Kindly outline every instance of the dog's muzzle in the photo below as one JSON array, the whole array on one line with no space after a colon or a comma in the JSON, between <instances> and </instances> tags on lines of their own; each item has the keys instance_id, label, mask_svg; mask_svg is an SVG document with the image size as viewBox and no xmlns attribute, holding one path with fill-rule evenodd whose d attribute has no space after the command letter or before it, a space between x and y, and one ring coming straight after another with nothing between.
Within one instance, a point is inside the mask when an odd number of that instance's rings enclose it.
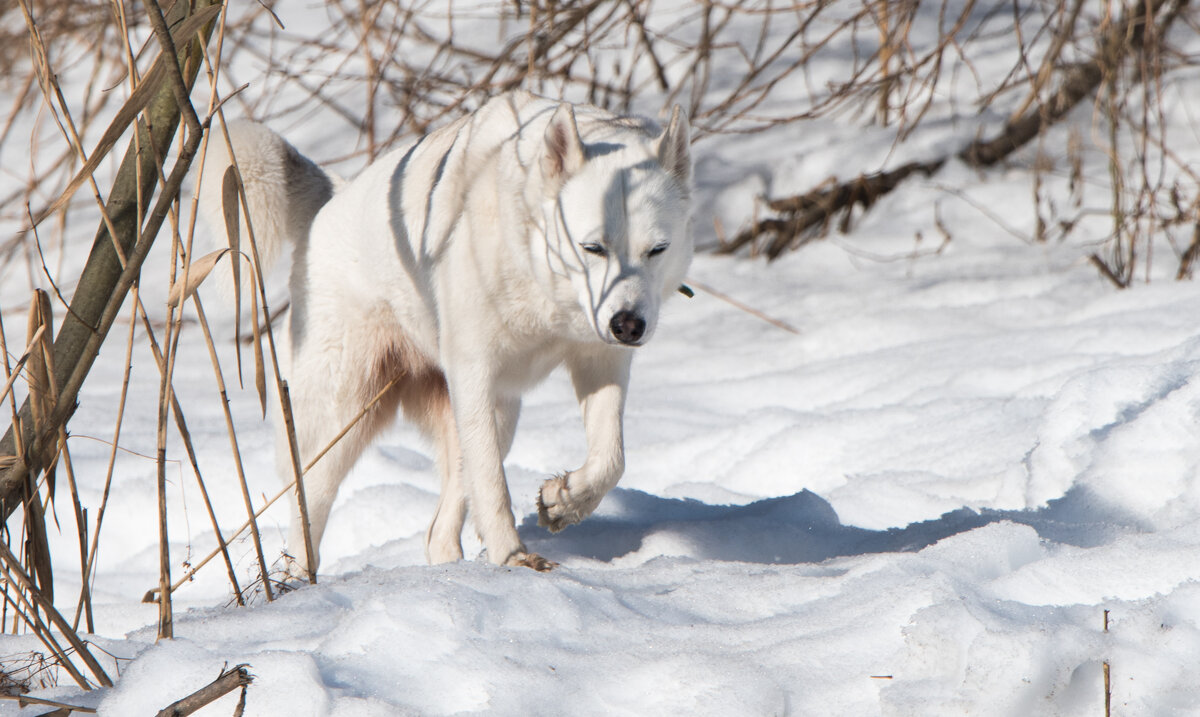
<instances>
[{"instance_id":1,"label":"dog's muzzle","mask_svg":"<svg viewBox=\"0 0 1200 717\"><path fill-rule=\"evenodd\" d=\"M644 319L633 312L627 310L618 312L614 315L610 323L610 329L613 336L620 342L627 345L639 345L645 333L646 323Z\"/></svg>"}]
</instances>

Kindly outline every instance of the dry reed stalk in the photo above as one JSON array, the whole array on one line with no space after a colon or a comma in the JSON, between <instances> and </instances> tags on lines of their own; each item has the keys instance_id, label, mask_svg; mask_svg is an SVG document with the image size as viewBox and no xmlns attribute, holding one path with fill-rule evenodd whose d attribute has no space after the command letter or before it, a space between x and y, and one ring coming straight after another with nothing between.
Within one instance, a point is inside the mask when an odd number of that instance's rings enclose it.
<instances>
[{"instance_id":1,"label":"dry reed stalk","mask_svg":"<svg viewBox=\"0 0 1200 717\"><path fill-rule=\"evenodd\" d=\"M241 315L240 248L238 244L237 207L228 201L223 201L227 236L233 256L231 260L234 285L235 323L235 343L238 347L236 355L239 386L243 382L240 344ZM226 99L221 99L217 90L221 67L219 63L213 63L206 49L202 56L210 88L207 112L209 118L217 116ZM215 53L218 58L222 56L226 34L228 15L227 11L222 13L218 24ZM211 135L211 131L205 133L201 141L200 156L197 172L197 181L204 176L208 145ZM188 236L193 237L199 208L199 192L193 192L189 222ZM227 200L231 194L231 178L227 170L223 183L223 200ZM240 94L240 90L235 90L234 95Z\"/></svg>"},{"instance_id":2,"label":"dry reed stalk","mask_svg":"<svg viewBox=\"0 0 1200 717\"><path fill-rule=\"evenodd\" d=\"M289 441L290 457L295 477L295 488L306 558L306 567L309 583L316 584L316 548L311 537L311 527L308 514L306 496L298 444L295 432L295 425L287 380L279 380L279 396L283 419Z\"/></svg>"},{"instance_id":3,"label":"dry reed stalk","mask_svg":"<svg viewBox=\"0 0 1200 717\"><path fill-rule=\"evenodd\" d=\"M199 487L206 510L221 549L231 586L235 594L240 594L240 590L231 558L227 552L216 515L198 464L198 461L182 409L172 388L169 399L173 416L191 466ZM154 358L161 372L166 372L166 362L158 343L155 338L153 330L143 306L140 314Z\"/></svg>"},{"instance_id":4,"label":"dry reed stalk","mask_svg":"<svg viewBox=\"0 0 1200 717\"><path fill-rule=\"evenodd\" d=\"M32 349L32 345L28 346L18 361L15 368L10 365L6 334L3 324L2 311L0 311L0 357L3 361L6 378L5 396L7 396L10 407L12 423L16 426L18 419L18 412L15 397L12 391L12 387L23 365ZM12 601L10 590L15 589L14 584L4 579L2 589L3 605L0 611L0 634L4 631L7 624L9 606ZM9 467L17 461L17 455L5 456L0 456L2 463L0 469ZM17 616L14 610L13 623L13 633L17 632ZM19 451L21 447L19 440L14 448ZM40 333L35 339L40 338Z\"/></svg>"},{"instance_id":5,"label":"dry reed stalk","mask_svg":"<svg viewBox=\"0 0 1200 717\"><path fill-rule=\"evenodd\" d=\"M0 394L0 400L7 398L10 406L11 418L14 423L18 420L18 412L15 395L11 392L16 379L33 348L33 344L28 344L20 356L15 367L10 362L10 355L8 349L6 334L3 323L3 312L0 310L0 359L2 359L5 373L5 386L3 394ZM35 338L41 338L39 333Z\"/></svg>"},{"instance_id":6,"label":"dry reed stalk","mask_svg":"<svg viewBox=\"0 0 1200 717\"><path fill-rule=\"evenodd\" d=\"M157 478L156 484L157 500L160 588L159 602L158 639L173 638L173 616L170 591L165 587L171 585L169 539L167 522L166 469L166 424L170 393L170 361L169 357L160 371L160 385L157 424L157 445L156 450ZM169 309L167 341L169 346L171 335L170 329L174 311Z\"/></svg>"},{"instance_id":7,"label":"dry reed stalk","mask_svg":"<svg viewBox=\"0 0 1200 717\"><path fill-rule=\"evenodd\" d=\"M1111 684L1111 668L1109 660L1105 659L1102 664L1102 669L1104 693L1104 711L1105 717L1111 717L1111 712L1112 693ZM1109 609L1103 610L1103 631L1106 635L1109 631Z\"/></svg>"},{"instance_id":8,"label":"dry reed stalk","mask_svg":"<svg viewBox=\"0 0 1200 717\"><path fill-rule=\"evenodd\" d=\"M212 335L202 304L197 296L193 301L206 342L218 387L232 452L245 506L250 517L252 536L267 599L272 602L273 598L269 582L269 571L262 548L258 527L255 521L252 502L230 409L224 380ZM230 203L226 203L225 220L231 249L209 254L219 256L229 250L234 269L235 305L240 306L240 273L239 268L242 258L238 251L237 203L233 202L233 211L229 211ZM232 565L229 560L226 541L222 536L214 518L214 530L219 548L225 557L236 601L240 605L244 604L241 590L234 576ZM224 177L224 197L227 201L236 193L237 179L236 168L231 167ZM252 320L257 327L257 301L252 290ZM256 377L261 375L261 353L256 347ZM240 345L235 332L235 344L239 361L239 381L240 377ZM202 176L204 169L204 155L199 170ZM196 206L193 202L193 230ZM255 330L255 340L257 345L258 334ZM255 277L251 274L252 283Z\"/></svg>"},{"instance_id":9,"label":"dry reed stalk","mask_svg":"<svg viewBox=\"0 0 1200 717\"><path fill-rule=\"evenodd\" d=\"M124 368L113 432L113 436L105 473L104 485L84 571L84 582L90 592L90 585L93 578L103 520L108 503L121 431L123 425L126 403L131 376L135 329L137 324L136 319L140 305L139 290L135 284L131 292L133 298L126 347ZM78 626L84 604L82 594L72 624Z\"/></svg>"},{"instance_id":10,"label":"dry reed stalk","mask_svg":"<svg viewBox=\"0 0 1200 717\"><path fill-rule=\"evenodd\" d=\"M198 298L193 303L198 316L208 349L220 397L232 454L243 499L249 518L253 543L268 601L272 601L274 597L269 586L269 570L262 548L261 539L245 474L240 448L229 404L228 396L223 376L208 322L201 303ZM227 541L217 532L219 548L228 561ZM244 604L240 588L234 582L235 598L239 605Z\"/></svg>"},{"instance_id":11,"label":"dry reed stalk","mask_svg":"<svg viewBox=\"0 0 1200 717\"><path fill-rule=\"evenodd\" d=\"M0 328L0 352L5 353L5 367L6 379L3 391L0 395L0 400L11 398L10 393L16 380L20 375L22 369L38 347L42 336L46 329L44 325L38 327L25 349L18 357L16 363L10 366L8 362L7 348L3 339L2 325Z\"/></svg>"},{"instance_id":12,"label":"dry reed stalk","mask_svg":"<svg viewBox=\"0 0 1200 717\"><path fill-rule=\"evenodd\" d=\"M80 499L75 472L67 440L66 428L60 427L60 443L62 447L63 464L65 469L75 517L80 558L81 587L80 602L84 607L86 617L85 630L90 633L95 632L91 595L87 579L88 535L87 514ZM78 622L72 621L72 629L78 629Z\"/></svg>"}]
</instances>

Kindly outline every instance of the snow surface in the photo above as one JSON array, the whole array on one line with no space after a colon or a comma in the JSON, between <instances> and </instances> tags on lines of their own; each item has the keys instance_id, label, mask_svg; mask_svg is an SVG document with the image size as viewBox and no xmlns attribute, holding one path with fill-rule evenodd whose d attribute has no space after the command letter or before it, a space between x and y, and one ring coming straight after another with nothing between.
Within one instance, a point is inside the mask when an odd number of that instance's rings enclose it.
<instances>
[{"instance_id":1,"label":"snow surface","mask_svg":"<svg viewBox=\"0 0 1200 717\"><path fill-rule=\"evenodd\" d=\"M954 164L880 201L853 229L774 262L698 255L690 276L798 329L792 334L704 292L672 303L652 344L639 350L627 411L627 475L592 518L555 536L537 527L534 496L541 479L581 461L585 447L568 380L558 373L528 396L507 468L521 533L530 548L562 564L550 574L496 567L477 559L432 568L423 564L421 539L437 498L429 450L411 426L396 424L369 450L343 487L324 542L321 582L246 608L229 607L229 585L217 560L176 593L175 640L155 642L156 607L139 601L157 582L154 441L158 378L144 341L138 343L95 587L96 635L116 687L82 694L66 677L37 696L96 706L102 716L148 715L211 681L225 665L250 664L246 715L636 714L755 715L1103 714L1103 663L1110 663L1114 714L1189 715L1200 709L1194 666L1200 658L1200 444L1195 435L1200 409L1200 295L1194 283L1165 280L1172 262L1164 246L1150 282L1118 293L1086 262L1087 240L1034 245L1033 234L1032 156L1023 153L1010 166L981 174ZM698 236L711 237L710 212L734 228L750 218L755 195L805 189L824 179L898 162L882 135L835 117L756 135L712 136L697 144ZM186 327L174 380L223 527L244 519L213 373L197 327ZM85 506L98 506L124 362L128 318L120 319L84 392L69 443ZM193 476L176 441L170 451L172 569L176 576L215 545ZM230 390L253 496L276 492L270 426L260 420L253 390ZM929 153L973 136L975 118L926 128L904 152ZM4 278L5 326L20 326L29 285L11 271ZM273 509L261 522L268 557L281 551L287 512ZM77 562L73 522L60 505L59 566ZM253 548L241 539L232 551L243 586L254 576ZM311 149L314 155L343 154L357 139L346 131ZM0 636L0 655L40 649L33 636ZM66 567L58 585L59 607L72 614L77 590ZM1173 97L1200 92L1194 75L1167 82ZM0 715L35 715L47 710L0 702ZM152 312L161 312L163 290L147 284L144 293ZM230 715L237 695L229 695L201 714ZM1103 158L1091 153L1087 175L1105 177ZM231 375L232 341L222 341L222 367ZM1194 137L1174 151L1200 159ZM999 61L975 66L976 74L1006 70ZM165 275L161 255L146 273ZM1166 115L1184 128L1183 109Z\"/></svg>"}]
</instances>

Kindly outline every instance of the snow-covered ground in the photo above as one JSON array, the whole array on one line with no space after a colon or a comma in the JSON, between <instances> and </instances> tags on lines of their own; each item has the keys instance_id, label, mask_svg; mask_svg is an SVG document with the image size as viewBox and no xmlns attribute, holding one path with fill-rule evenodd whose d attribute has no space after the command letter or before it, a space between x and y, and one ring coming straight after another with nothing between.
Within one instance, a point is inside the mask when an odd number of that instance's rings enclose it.
<instances>
[{"instance_id":1,"label":"snow-covered ground","mask_svg":"<svg viewBox=\"0 0 1200 717\"><path fill-rule=\"evenodd\" d=\"M429 449L411 427L397 423L369 450L343 487L324 542L320 584L235 609L219 560L176 593L175 639L155 643L156 606L139 602L158 577L154 446L158 377L144 340L138 343L94 592L97 644L117 685L83 694L65 676L38 696L98 707L103 716L149 715L215 678L224 665L250 664L246 715L633 714L637 715L1103 715L1108 662L1114 715L1173 715L1200 711L1200 685L1192 673L1200 654L1200 379L1200 293L1194 283L1168 280L1174 262L1163 244L1150 281L1119 293L1084 259L1101 233L1063 243L1031 244L1035 221L1030 151L1006 166L982 174L954 163L880 201L852 229L774 262L698 254L690 277L797 329L796 335L705 292L673 301L652 344L639 350L627 411L627 475L591 519L555 536L536 526L535 490L546 476L581 462L585 446L568 380L558 373L528 396L507 469L522 535L530 548L562 564L550 574L496 567L478 559L432 568L423 564L422 536L437 499ZM711 211L732 229L750 218L756 193L782 194L951 147L974 135L974 116L932 125L891 155L886 133L838 118L791 125L765 134L714 136L697 143L698 234L709 237ZM187 325L174 380L223 528L245 519L211 366L198 327ZM121 380L128 319L115 327L72 420L71 453L85 506L99 506ZM215 545L193 475L177 442L169 466L173 571L176 577ZM251 491L257 501L277 491L270 426L260 420L253 390L230 389ZM1200 92L1195 74L1178 74L1166 84L1166 121L1188 138L1185 97ZM20 326L28 287L11 270L4 278L5 326ZM273 509L260 523L269 559L281 551L287 512ZM62 503L58 565L78 564L73 520ZM357 140L348 132L298 147L317 156L345 155ZM255 575L253 546L243 539L231 551L243 586ZM0 655L41 649L35 637L0 636ZM58 603L71 615L78 586L63 566ZM226 338L232 324L210 294L207 307ZM48 709L0 702L0 714L37 715ZM231 715L237 698L231 694L201 714ZM1084 172L1104 178L1104 157L1092 151ZM152 314L161 311L163 291L145 287ZM1005 72L1003 58L971 68L974 73ZM1200 160L1194 136L1173 151ZM232 341L220 341L227 377L233 362ZM1086 129L1091 108L1081 107L1071 121ZM1066 147L1064 127L1046 144Z\"/></svg>"}]
</instances>

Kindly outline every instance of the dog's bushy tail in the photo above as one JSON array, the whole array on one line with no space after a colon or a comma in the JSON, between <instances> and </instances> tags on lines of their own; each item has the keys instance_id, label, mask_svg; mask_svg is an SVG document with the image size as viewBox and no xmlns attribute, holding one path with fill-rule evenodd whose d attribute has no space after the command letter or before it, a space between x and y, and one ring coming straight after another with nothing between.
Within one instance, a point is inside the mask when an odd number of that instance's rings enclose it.
<instances>
[{"instance_id":1,"label":"dog's bushy tail","mask_svg":"<svg viewBox=\"0 0 1200 717\"><path fill-rule=\"evenodd\" d=\"M287 244L305 242L312 222L319 209L332 197L335 181L312 161L306 158L280 136L263 125L245 120L228 123L229 139L244 189L256 247L265 274ZM233 164L224 136L215 126L210 139L203 177L198 188L201 213L219 245L225 246L227 236L223 210L223 185L227 168ZM240 249L252 258L245 213L239 213Z\"/></svg>"}]
</instances>

